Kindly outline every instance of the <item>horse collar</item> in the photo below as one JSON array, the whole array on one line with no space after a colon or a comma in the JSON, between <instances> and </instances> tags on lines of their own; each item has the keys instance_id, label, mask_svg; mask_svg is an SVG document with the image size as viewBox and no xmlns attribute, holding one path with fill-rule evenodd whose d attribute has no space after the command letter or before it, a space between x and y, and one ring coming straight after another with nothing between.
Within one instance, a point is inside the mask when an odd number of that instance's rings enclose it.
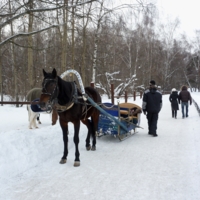
<instances>
[{"instance_id":1,"label":"horse collar","mask_svg":"<svg viewBox=\"0 0 200 200\"><path fill-rule=\"evenodd\" d=\"M70 109L74 104L74 103L78 103L78 98L77 87L75 82L70 82L72 87L72 89L70 97L71 97L68 103L64 105L61 105L58 103L55 104L56 110L59 112L63 112Z\"/></svg>"}]
</instances>

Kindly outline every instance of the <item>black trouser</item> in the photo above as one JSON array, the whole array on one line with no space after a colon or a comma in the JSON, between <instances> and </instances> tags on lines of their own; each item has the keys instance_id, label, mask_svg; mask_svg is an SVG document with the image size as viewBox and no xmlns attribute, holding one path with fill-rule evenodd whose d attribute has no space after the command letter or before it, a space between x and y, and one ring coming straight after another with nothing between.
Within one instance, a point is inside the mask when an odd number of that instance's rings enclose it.
<instances>
[{"instance_id":1,"label":"black trouser","mask_svg":"<svg viewBox=\"0 0 200 200\"><path fill-rule=\"evenodd\" d=\"M148 127L150 135L151 134L156 134L157 127L158 113L147 113Z\"/></svg>"},{"instance_id":2,"label":"black trouser","mask_svg":"<svg viewBox=\"0 0 200 200\"><path fill-rule=\"evenodd\" d=\"M172 117L175 117L176 119L177 115L177 110L172 110Z\"/></svg>"}]
</instances>

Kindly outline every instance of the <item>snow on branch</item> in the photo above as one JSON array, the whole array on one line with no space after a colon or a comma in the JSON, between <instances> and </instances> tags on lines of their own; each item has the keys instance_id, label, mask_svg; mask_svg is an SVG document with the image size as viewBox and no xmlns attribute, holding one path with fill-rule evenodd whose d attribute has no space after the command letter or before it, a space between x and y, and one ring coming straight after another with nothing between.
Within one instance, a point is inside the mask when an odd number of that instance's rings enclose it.
<instances>
[{"instance_id":1,"label":"snow on branch","mask_svg":"<svg viewBox=\"0 0 200 200\"><path fill-rule=\"evenodd\" d=\"M96 84L95 83L96 88L98 88L102 90L109 96L110 96L111 90L110 92L111 88L111 82L118 81L118 82L120 81L119 85L115 87L114 92L114 96L121 96L127 87L128 88L136 79L137 81L136 76L135 74L130 77L131 78L126 78L124 82L122 79L118 79L113 76L116 75L120 73L120 71L118 71L116 72L110 73L106 72L105 74L107 83L105 84L103 84L100 82Z\"/></svg>"}]
</instances>

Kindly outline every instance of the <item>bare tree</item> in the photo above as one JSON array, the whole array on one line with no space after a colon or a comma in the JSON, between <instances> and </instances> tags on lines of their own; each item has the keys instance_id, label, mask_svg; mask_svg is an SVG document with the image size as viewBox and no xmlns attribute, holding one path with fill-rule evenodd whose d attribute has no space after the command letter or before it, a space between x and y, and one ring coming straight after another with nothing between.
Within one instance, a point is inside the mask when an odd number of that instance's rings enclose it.
<instances>
[{"instance_id":1,"label":"bare tree","mask_svg":"<svg viewBox=\"0 0 200 200\"><path fill-rule=\"evenodd\" d=\"M87 5L84 4L82 9L83 11L82 26L83 24L82 35L83 46L82 57L81 74L83 83L85 86L86 80L86 48L87 32L87 27L89 23L90 18L90 14L92 6L92 2L91 4L89 4L87 8L86 8ZM86 10L87 9L87 12Z\"/></svg>"},{"instance_id":2,"label":"bare tree","mask_svg":"<svg viewBox=\"0 0 200 200\"><path fill-rule=\"evenodd\" d=\"M174 52L173 50L174 42L175 32L180 22L177 18L174 22L171 22L166 25L162 25L160 28L160 33L162 37L163 45L165 47L163 52L164 54L164 64L162 72L163 80L163 89L165 90L169 85L169 79L172 75L171 70L171 64L178 52Z\"/></svg>"},{"instance_id":3,"label":"bare tree","mask_svg":"<svg viewBox=\"0 0 200 200\"><path fill-rule=\"evenodd\" d=\"M14 89L14 95L16 99L16 101L19 101L18 86L18 70L16 64L16 60L15 47L13 43L11 43L11 64L13 72L14 78L14 85L13 83ZM10 25L11 30L11 34L14 35L13 24L13 22L11 22L11 27ZM12 9L10 0L9 1L9 7L10 13L12 13ZM19 104L16 104L16 107L19 107ZM14 38L13 41L14 43Z\"/></svg>"},{"instance_id":4,"label":"bare tree","mask_svg":"<svg viewBox=\"0 0 200 200\"><path fill-rule=\"evenodd\" d=\"M194 50L195 53L194 54L192 57L192 62L194 70L195 77L194 75L195 83L195 89L196 87L199 91L200 87L200 30L197 30L196 33L196 37L195 37L193 42Z\"/></svg>"},{"instance_id":5,"label":"bare tree","mask_svg":"<svg viewBox=\"0 0 200 200\"><path fill-rule=\"evenodd\" d=\"M63 12L63 35L60 30L60 35L62 47L61 64L61 71L63 71L64 72L66 68L67 63L66 61L67 49L67 45L68 29L68 25L67 27L68 19L68 10L66 9L68 6L68 0L64 0L64 2L65 8L64 6L62 10ZM57 18L58 20L58 16L57 14Z\"/></svg>"},{"instance_id":6,"label":"bare tree","mask_svg":"<svg viewBox=\"0 0 200 200\"><path fill-rule=\"evenodd\" d=\"M2 69L2 51L0 47L0 89L1 97L1 101L3 101L3 84ZM1 27L0 29L0 43L1 41ZM3 104L0 105L3 106Z\"/></svg>"}]
</instances>

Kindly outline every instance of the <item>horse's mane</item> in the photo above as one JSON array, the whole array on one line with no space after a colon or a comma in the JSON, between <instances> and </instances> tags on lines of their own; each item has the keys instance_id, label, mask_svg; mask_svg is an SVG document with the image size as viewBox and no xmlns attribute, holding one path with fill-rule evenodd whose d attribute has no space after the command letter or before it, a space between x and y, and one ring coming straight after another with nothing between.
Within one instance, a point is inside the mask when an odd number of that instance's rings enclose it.
<instances>
[{"instance_id":1,"label":"horse's mane","mask_svg":"<svg viewBox=\"0 0 200 200\"><path fill-rule=\"evenodd\" d=\"M61 106L62 105L69 103L72 97L71 95L72 89L72 82L68 82L62 79L58 76L57 75L58 85L59 91L58 98L58 102Z\"/></svg>"}]
</instances>

